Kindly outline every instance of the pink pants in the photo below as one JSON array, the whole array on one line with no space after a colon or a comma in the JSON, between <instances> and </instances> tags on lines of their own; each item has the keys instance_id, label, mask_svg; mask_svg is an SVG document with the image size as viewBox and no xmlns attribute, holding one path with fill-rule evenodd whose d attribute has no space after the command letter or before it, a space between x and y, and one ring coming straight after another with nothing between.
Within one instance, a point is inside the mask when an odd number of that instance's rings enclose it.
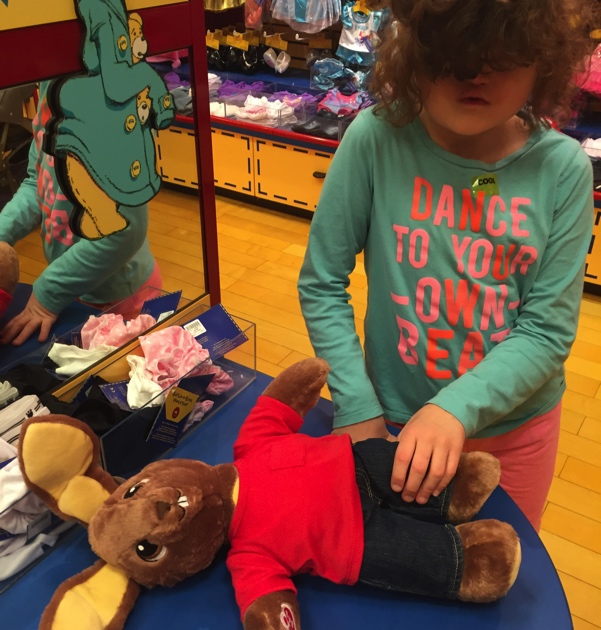
<instances>
[{"instance_id":1,"label":"pink pants","mask_svg":"<svg viewBox=\"0 0 601 630\"><path fill-rule=\"evenodd\" d=\"M162 278L159 265L155 261L155 265L151 274L147 281L134 293L124 300L112 303L100 304L89 304L92 306L101 310L105 310L110 308L113 313L123 315L125 320L133 319L139 315L145 301L159 295L162 288Z\"/></svg>"},{"instance_id":2,"label":"pink pants","mask_svg":"<svg viewBox=\"0 0 601 630\"><path fill-rule=\"evenodd\" d=\"M489 452L501 461L501 479L500 484L520 508L537 532L540 528L544 507L553 478L560 431L561 401L550 411L527 422L518 428L505 434L489 438L467 439L464 445L464 452L481 451Z\"/></svg>"}]
</instances>

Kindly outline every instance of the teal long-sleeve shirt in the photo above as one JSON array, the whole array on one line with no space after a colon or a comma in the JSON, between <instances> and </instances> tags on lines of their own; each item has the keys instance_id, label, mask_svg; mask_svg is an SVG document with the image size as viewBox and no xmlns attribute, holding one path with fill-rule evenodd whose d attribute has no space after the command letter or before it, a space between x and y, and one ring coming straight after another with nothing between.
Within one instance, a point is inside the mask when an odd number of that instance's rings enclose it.
<instances>
[{"instance_id":1,"label":"teal long-sleeve shirt","mask_svg":"<svg viewBox=\"0 0 601 630\"><path fill-rule=\"evenodd\" d=\"M403 424L426 403L434 403L459 418L470 438L502 434L555 407L565 390L564 364L575 336L582 293L584 264L592 228L592 170L589 160L576 141L551 129L534 130L523 148L493 165L449 154L431 140L419 119L402 128L395 128L368 109L357 117L346 133L329 170L311 228L309 242L299 281L300 301L315 353L331 363L329 383L335 408L335 426L344 426L380 416ZM348 289L357 254L363 251L368 284L364 350L357 335Z\"/></svg>"},{"instance_id":2,"label":"teal long-sleeve shirt","mask_svg":"<svg viewBox=\"0 0 601 630\"><path fill-rule=\"evenodd\" d=\"M126 298L142 286L150 277L155 263L147 239L148 205L133 207L120 206L119 211L131 222L125 230L95 241L81 239L73 234L69 227L69 217L74 208L59 187L54 168L54 158L41 150L45 130L44 126L50 116L46 98L46 84L41 89L39 112L34 122L34 138L29 153L28 174L16 193L0 213L0 240L13 245L39 226L46 260L50 264L33 283L33 292L42 305L57 314L75 299L80 298L89 303L104 304Z\"/></svg>"}]
</instances>

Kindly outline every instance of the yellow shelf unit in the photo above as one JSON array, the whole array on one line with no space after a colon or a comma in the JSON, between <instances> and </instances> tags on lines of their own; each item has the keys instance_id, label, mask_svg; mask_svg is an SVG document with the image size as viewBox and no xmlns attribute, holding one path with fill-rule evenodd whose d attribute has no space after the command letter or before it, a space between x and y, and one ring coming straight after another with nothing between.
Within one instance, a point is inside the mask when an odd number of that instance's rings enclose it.
<instances>
[{"instance_id":1,"label":"yellow shelf unit","mask_svg":"<svg viewBox=\"0 0 601 630\"><path fill-rule=\"evenodd\" d=\"M212 125L211 130L214 179L215 186L224 192L229 191L249 196L249 201L265 200L312 212L316 208L324 179L332 160L335 148L312 144L310 139L297 141L272 135L264 128L257 128L256 134L246 128L239 131L233 126ZM159 171L164 181L177 185L193 188L197 188L195 164L194 130L185 123L177 123L168 129L157 134L158 160Z\"/></svg>"},{"instance_id":2,"label":"yellow shelf unit","mask_svg":"<svg viewBox=\"0 0 601 630\"><path fill-rule=\"evenodd\" d=\"M595 201L593 231L585 267L585 290L601 295L601 194L598 199L595 193Z\"/></svg>"}]
</instances>

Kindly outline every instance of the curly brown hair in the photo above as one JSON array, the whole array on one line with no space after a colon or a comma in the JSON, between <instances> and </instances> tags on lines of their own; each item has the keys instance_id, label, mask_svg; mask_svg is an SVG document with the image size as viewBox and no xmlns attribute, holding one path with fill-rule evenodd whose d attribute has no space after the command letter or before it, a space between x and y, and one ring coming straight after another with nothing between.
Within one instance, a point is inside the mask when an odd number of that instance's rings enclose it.
<instances>
[{"instance_id":1,"label":"curly brown hair","mask_svg":"<svg viewBox=\"0 0 601 630\"><path fill-rule=\"evenodd\" d=\"M532 127L544 124L548 117L562 123L568 118L575 87L574 76L594 47L590 32L598 25L598 0L390 0L392 19L378 53L378 60L373 72L372 89L378 100L376 111L384 114L392 124L399 126L409 123L420 113L423 104L422 95L418 87L417 74L422 74L432 80L452 74L461 81L477 75L484 66L500 71L537 63L537 74L533 93L522 115Z\"/></svg>"}]
</instances>

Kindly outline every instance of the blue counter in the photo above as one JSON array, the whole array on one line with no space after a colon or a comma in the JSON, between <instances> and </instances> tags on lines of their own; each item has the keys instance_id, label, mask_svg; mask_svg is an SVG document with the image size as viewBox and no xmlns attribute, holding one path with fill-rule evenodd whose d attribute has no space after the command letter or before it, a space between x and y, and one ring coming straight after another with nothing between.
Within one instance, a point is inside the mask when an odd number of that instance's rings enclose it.
<instances>
[{"instance_id":1,"label":"blue counter","mask_svg":"<svg viewBox=\"0 0 601 630\"><path fill-rule=\"evenodd\" d=\"M444 601L409 595L400 595L360 585L353 587L335 585L317 577L301 576L295 579L298 588L303 630L390 630L396 628L420 630L569 630L573 627L566 599L555 569L540 539L520 511L503 490L497 489L484 507L478 518L497 518L511 523L519 534L522 546L523 560L516 583L505 598L496 603L480 605ZM182 630L225 630L242 628L223 552L209 569L170 589L159 588L143 593L127 623L126 630L160 630L171 628ZM84 529L75 528L63 543L0 597L0 627L7 630L35 630L42 612L54 591L64 580L92 564L96 558L90 550ZM244 419L256 399L270 381L269 377L260 374L256 381L180 443L168 456L201 459L210 464L232 461L232 444ZM327 434L331 426L332 407L329 401L321 400L318 406L308 414L302 432L316 436Z\"/></svg>"}]
</instances>

